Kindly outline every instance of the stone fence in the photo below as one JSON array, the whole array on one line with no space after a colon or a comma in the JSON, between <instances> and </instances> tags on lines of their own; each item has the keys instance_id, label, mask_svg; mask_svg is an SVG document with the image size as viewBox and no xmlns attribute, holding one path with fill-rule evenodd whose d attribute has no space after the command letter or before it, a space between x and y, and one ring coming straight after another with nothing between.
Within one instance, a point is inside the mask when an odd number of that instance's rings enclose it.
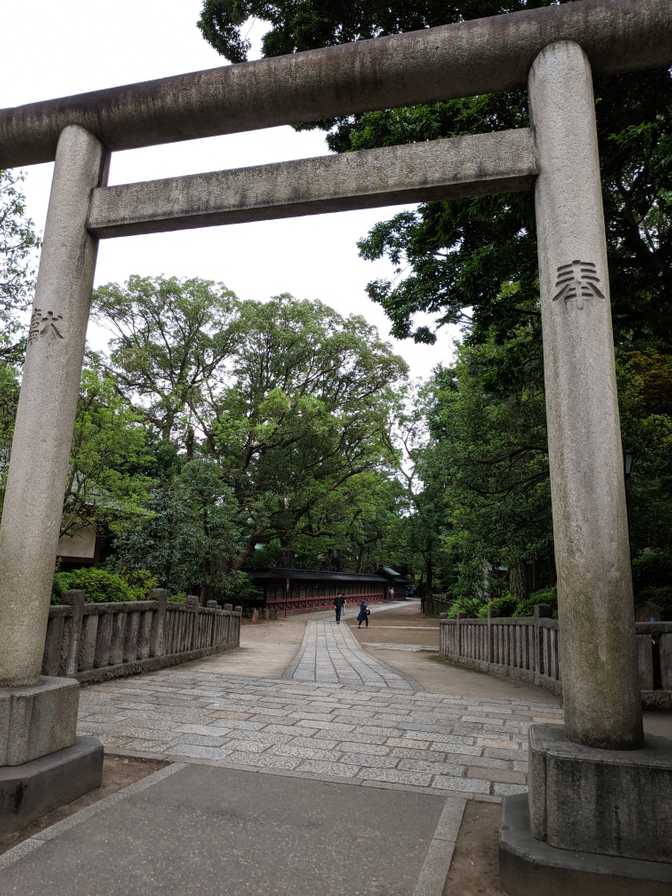
<instances>
[{"instance_id":1,"label":"stone fence","mask_svg":"<svg viewBox=\"0 0 672 896\"><path fill-rule=\"evenodd\" d=\"M458 665L505 676L542 686L560 695L562 691L559 658L559 632L557 620L546 617L544 606L535 608L535 617L501 617L440 619L440 653ZM638 666L643 706L650 708L672 708L672 623L637 623L636 630Z\"/></svg>"},{"instance_id":2,"label":"stone fence","mask_svg":"<svg viewBox=\"0 0 672 896\"><path fill-rule=\"evenodd\" d=\"M150 600L107 603L87 603L84 591L68 591L63 596L63 605L51 606L42 669L44 675L74 677L85 684L157 669L210 655L239 645L241 608L228 605L222 610L213 600L205 607L199 606L198 599L191 596L184 605L168 603L168 591L157 589L150 593Z\"/></svg>"}]
</instances>

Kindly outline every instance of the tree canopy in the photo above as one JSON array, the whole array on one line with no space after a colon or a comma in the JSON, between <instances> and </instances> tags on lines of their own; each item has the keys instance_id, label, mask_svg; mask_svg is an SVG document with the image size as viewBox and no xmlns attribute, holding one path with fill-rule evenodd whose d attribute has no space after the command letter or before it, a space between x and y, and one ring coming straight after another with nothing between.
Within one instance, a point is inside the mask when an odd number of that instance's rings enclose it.
<instances>
[{"instance_id":1,"label":"tree canopy","mask_svg":"<svg viewBox=\"0 0 672 896\"><path fill-rule=\"evenodd\" d=\"M394 482L396 456L390 438L399 389L403 387L407 368L362 317L343 317L319 302L300 301L283 294L263 303L240 300L222 286L204 281L132 277L126 285L108 284L94 293L94 314L114 327L108 355L96 358L122 398L144 421L149 440L157 444L162 462L155 470L149 520L139 514L119 542L124 563L153 566L184 588L191 576L213 594L226 576L253 562L257 554L269 561L288 554L306 564L370 566L377 558L374 547L385 539L384 519L393 511L397 497Z\"/></svg>"}]
</instances>

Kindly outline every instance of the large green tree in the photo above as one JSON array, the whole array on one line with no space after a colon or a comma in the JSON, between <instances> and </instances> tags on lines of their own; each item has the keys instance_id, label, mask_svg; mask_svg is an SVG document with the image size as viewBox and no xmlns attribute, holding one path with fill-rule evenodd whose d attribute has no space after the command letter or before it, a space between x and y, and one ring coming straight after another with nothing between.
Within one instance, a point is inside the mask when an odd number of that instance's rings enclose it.
<instances>
[{"instance_id":1,"label":"large green tree","mask_svg":"<svg viewBox=\"0 0 672 896\"><path fill-rule=\"evenodd\" d=\"M100 287L94 292L93 311L95 319L110 331L109 356L105 363L122 393L141 403L146 418L165 440L191 441L198 419L198 413L208 395L216 390L230 352L234 335L234 295L222 285L196 278L186 280L132 276L124 286L112 283Z\"/></svg>"},{"instance_id":2,"label":"large green tree","mask_svg":"<svg viewBox=\"0 0 672 896\"><path fill-rule=\"evenodd\" d=\"M93 369L85 369L83 373L73 437L69 470L65 492L61 534L72 535L78 530L92 525L113 530L133 524L135 517L144 515L151 480L146 471L151 462L143 418L119 392L111 377Z\"/></svg>"},{"instance_id":3,"label":"large green tree","mask_svg":"<svg viewBox=\"0 0 672 896\"><path fill-rule=\"evenodd\" d=\"M206 576L206 567L196 558L191 568L201 567L203 582L235 571L252 561L260 545L273 556L294 555L307 563L371 566L379 560L384 528L397 499L393 470L397 460L389 435L406 366L361 317L343 317L319 302L298 301L284 294L264 303L240 300L222 288L205 282L131 278L125 286L110 284L95 293L96 313L103 322L109 314L116 332L109 356L100 359L122 395L143 415L153 436L163 448L164 470L157 470L153 501L159 516L146 530L154 545L147 554L163 558L160 563L177 570L174 554L156 541L170 527L161 523L175 513L176 488L188 461L208 463L198 470L225 483L235 508L230 520L237 537L223 536L217 569ZM203 557L211 535L191 539L190 557Z\"/></svg>"},{"instance_id":4,"label":"large green tree","mask_svg":"<svg viewBox=\"0 0 672 896\"><path fill-rule=\"evenodd\" d=\"M461 591L475 590L483 579L484 563L510 569L510 587L518 598L524 598L542 569L548 569L551 551L551 520L543 389L530 367L530 360L541 362L535 330L530 323L521 326L515 336L500 344L493 337L476 345L462 345L454 369L439 371L425 391L431 439L423 458L423 474L433 487L434 500L444 510L437 536L451 555L459 573L458 584Z\"/></svg>"}]
</instances>

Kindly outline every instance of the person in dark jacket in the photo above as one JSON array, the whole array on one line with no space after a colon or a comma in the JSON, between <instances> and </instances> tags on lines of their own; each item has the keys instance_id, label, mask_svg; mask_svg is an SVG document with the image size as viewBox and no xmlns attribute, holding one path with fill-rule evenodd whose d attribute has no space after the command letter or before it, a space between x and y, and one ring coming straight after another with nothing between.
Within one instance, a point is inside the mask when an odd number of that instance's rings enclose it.
<instances>
[{"instance_id":1,"label":"person in dark jacket","mask_svg":"<svg viewBox=\"0 0 672 896\"><path fill-rule=\"evenodd\" d=\"M340 624L342 612L345 604L345 600L344 596L340 593L338 593L334 601L335 613L336 619L336 623Z\"/></svg>"},{"instance_id":2,"label":"person in dark jacket","mask_svg":"<svg viewBox=\"0 0 672 896\"><path fill-rule=\"evenodd\" d=\"M362 600L360 604L359 610L357 618L358 624L358 628L361 628L362 623L364 622L366 627L368 627L368 618L370 614L370 611L365 600Z\"/></svg>"}]
</instances>

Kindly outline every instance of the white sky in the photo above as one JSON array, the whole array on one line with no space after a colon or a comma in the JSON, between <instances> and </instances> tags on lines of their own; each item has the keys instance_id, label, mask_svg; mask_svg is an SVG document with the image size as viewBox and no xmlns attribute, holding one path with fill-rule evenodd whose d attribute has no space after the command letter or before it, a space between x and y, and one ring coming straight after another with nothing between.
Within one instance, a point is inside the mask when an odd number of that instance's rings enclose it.
<instances>
[{"instance_id":1,"label":"white sky","mask_svg":"<svg viewBox=\"0 0 672 896\"><path fill-rule=\"evenodd\" d=\"M130 274L196 276L222 282L243 298L263 300L285 291L299 298L318 298L344 314L361 313L388 339L389 322L381 308L367 298L364 286L372 279L394 277L388 262L367 262L358 257L356 242L372 225L400 210L396 207L254 223L101 241L95 282L124 281ZM2 0L0 39L0 108L222 65L225 61L203 39L196 26L202 0L115 0L110 4L92 0ZM120 183L327 154L323 132L296 132L287 127L115 153L109 183ZM455 330L442 332L435 346L419 346L410 341L394 342L396 350L409 362L412 377L426 377L437 363L450 361ZM25 190L29 213L41 233L44 228L52 164L26 168ZM98 346L102 335L90 333Z\"/></svg>"}]
</instances>

